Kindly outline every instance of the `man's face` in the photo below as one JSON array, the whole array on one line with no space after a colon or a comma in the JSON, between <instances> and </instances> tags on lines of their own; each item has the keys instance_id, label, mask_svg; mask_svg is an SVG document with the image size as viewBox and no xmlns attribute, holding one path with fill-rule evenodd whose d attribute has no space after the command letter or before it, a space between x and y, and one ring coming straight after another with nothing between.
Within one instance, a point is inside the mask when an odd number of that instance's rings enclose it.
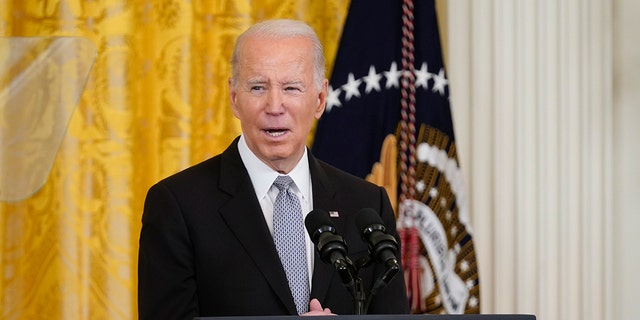
<instances>
[{"instance_id":1,"label":"man's face","mask_svg":"<svg viewBox=\"0 0 640 320\"><path fill-rule=\"evenodd\" d=\"M248 36L241 45L237 65L237 79L229 81L231 106L234 114L240 121L243 133L249 147L257 157L272 168L282 173L288 173L300 159L304 151L306 140L315 119L319 119L324 110L327 92L327 79L323 80L322 86L319 90L313 76L313 45L311 41L302 37L283 39L262 39Z\"/></svg>"}]
</instances>

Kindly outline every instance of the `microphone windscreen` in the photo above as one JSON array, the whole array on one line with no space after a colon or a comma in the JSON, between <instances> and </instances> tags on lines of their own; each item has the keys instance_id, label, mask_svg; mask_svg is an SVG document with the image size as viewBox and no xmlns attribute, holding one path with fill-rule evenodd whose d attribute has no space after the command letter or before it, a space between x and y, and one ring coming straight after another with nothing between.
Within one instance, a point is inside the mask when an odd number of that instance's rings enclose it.
<instances>
[{"instance_id":1,"label":"microphone windscreen","mask_svg":"<svg viewBox=\"0 0 640 320\"><path fill-rule=\"evenodd\" d=\"M322 226L327 225L333 227L333 225L330 219L327 211L320 209L315 209L308 213L305 219L305 224L307 231L311 236L314 241L313 234Z\"/></svg>"},{"instance_id":2,"label":"microphone windscreen","mask_svg":"<svg viewBox=\"0 0 640 320\"><path fill-rule=\"evenodd\" d=\"M356 226L359 231L362 232L366 229L372 225L376 224L384 226L384 224L382 220L375 210L368 208L362 208L358 213L355 220Z\"/></svg>"}]
</instances>

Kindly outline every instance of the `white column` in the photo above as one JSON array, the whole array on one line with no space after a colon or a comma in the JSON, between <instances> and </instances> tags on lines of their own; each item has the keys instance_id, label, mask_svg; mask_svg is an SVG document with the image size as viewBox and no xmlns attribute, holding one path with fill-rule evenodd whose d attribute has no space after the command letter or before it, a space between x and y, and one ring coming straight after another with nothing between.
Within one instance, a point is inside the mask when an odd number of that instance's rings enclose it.
<instances>
[{"instance_id":1,"label":"white column","mask_svg":"<svg viewBox=\"0 0 640 320\"><path fill-rule=\"evenodd\" d=\"M612 119L611 51L612 35L611 3L604 0L516 0L449 0L448 5L448 63L453 114L459 153L469 192L474 236L479 263L482 313L532 313L545 320L612 319L611 279L612 259Z\"/></svg>"},{"instance_id":2,"label":"white column","mask_svg":"<svg viewBox=\"0 0 640 320\"><path fill-rule=\"evenodd\" d=\"M613 20L614 38L613 46L614 50L613 64L614 74L612 82L614 87L614 173L613 200L614 206L613 223L614 227L613 252L606 258L614 260L614 270L605 270L614 274L614 289L608 296L614 301L614 319L632 320L640 318L640 308L638 308L638 297L640 297L640 253L638 247L638 230L640 226L639 202L640 194L640 128L638 124L640 117L640 43L638 39L638 30L640 30L640 2L636 0L614 0Z\"/></svg>"}]
</instances>

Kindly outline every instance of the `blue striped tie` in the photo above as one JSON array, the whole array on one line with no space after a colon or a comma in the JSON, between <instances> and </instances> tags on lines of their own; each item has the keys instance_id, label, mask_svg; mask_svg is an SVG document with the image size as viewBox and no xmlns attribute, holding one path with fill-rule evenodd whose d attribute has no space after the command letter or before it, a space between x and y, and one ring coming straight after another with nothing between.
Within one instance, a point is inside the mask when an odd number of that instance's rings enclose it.
<instances>
[{"instance_id":1,"label":"blue striped tie","mask_svg":"<svg viewBox=\"0 0 640 320\"><path fill-rule=\"evenodd\" d=\"M298 314L304 313L308 311L309 298L309 287L303 217L299 200L295 193L289 189L290 185L293 181L289 176L278 176L274 182L279 191L274 204L273 224L274 232L274 242L283 266L285 270L291 292L295 302Z\"/></svg>"}]
</instances>

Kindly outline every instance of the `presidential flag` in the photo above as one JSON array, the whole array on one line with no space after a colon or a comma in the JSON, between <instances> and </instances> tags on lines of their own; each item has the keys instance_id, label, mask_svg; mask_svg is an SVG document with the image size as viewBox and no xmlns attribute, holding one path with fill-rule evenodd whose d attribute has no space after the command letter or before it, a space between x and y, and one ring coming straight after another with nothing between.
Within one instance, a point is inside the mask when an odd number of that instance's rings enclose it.
<instances>
[{"instance_id":1,"label":"presidential flag","mask_svg":"<svg viewBox=\"0 0 640 320\"><path fill-rule=\"evenodd\" d=\"M449 85L443 63L434 0L352 0L344 27L331 78L325 113L317 125L312 150L315 156L344 170L384 186L392 199L397 215L397 226L402 242L402 257L409 298L413 313L479 313L479 280L463 178L457 157L449 98Z\"/></svg>"}]
</instances>

